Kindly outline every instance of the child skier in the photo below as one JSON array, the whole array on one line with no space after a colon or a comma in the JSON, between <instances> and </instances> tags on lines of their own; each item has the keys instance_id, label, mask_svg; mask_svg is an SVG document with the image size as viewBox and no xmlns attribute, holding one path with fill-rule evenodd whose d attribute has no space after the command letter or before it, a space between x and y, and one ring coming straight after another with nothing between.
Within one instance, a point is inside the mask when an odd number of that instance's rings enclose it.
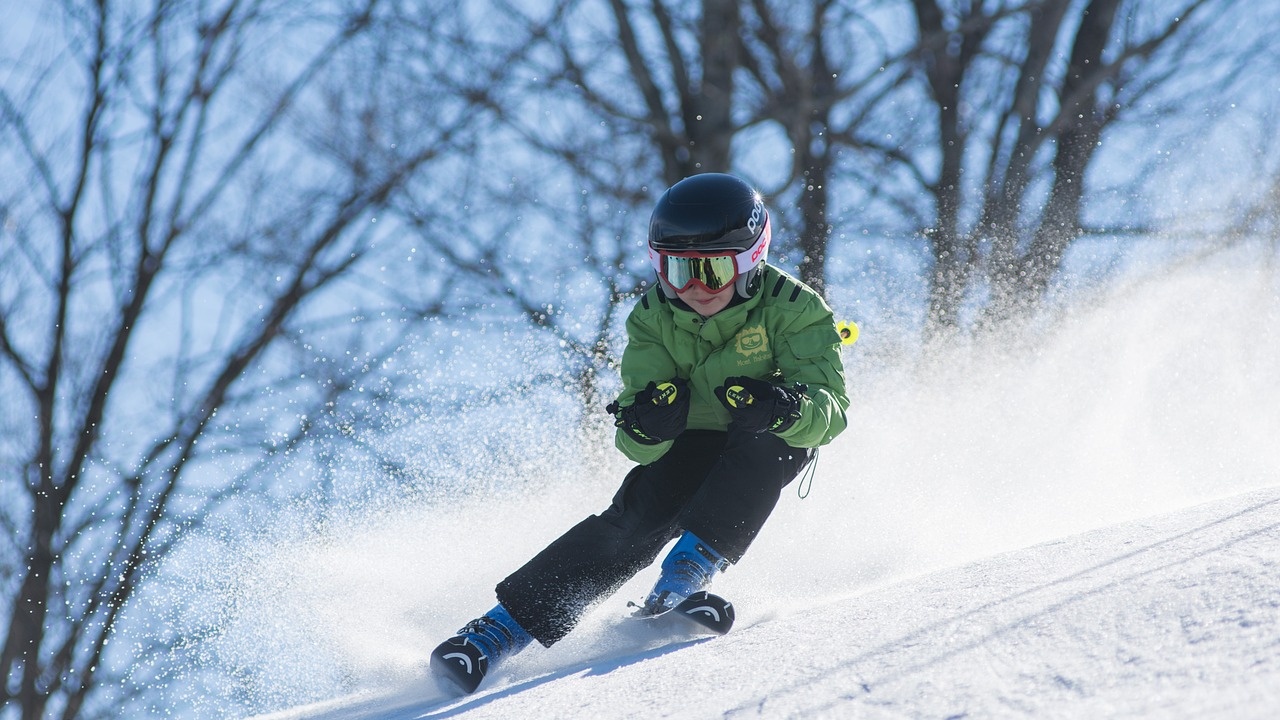
<instances>
[{"instance_id":1,"label":"child skier","mask_svg":"<svg viewBox=\"0 0 1280 720\"><path fill-rule=\"evenodd\" d=\"M846 393L838 335L831 311L819 294L766 262L771 233L769 215L758 192L738 177L710 172L686 178L663 193L650 219L648 245L658 282L639 299L626 324L629 341L621 361L622 395L606 409L615 416L617 447L635 463L605 512L585 518L496 586L498 604L437 647L431 655L432 670L472 693L492 667L536 640L548 647L564 637L588 609L652 563L669 540L679 538L662 562L660 576L638 613L646 616L663 612L708 585L715 575L740 560L776 505L782 489L806 467L815 451L845 429Z\"/></svg>"}]
</instances>

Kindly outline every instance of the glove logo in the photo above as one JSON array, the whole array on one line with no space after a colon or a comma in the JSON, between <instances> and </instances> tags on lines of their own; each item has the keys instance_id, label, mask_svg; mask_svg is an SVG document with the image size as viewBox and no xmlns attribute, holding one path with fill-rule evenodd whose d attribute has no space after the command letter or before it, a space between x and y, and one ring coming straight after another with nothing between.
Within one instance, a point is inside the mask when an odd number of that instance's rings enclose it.
<instances>
[{"instance_id":1,"label":"glove logo","mask_svg":"<svg viewBox=\"0 0 1280 720\"><path fill-rule=\"evenodd\" d=\"M676 400L678 393L676 386L669 382L665 382L657 386L652 402L656 405L664 406L673 404Z\"/></svg>"},{"instance_id":2,"label":"glove logo","mask_svg":"<svg viewBox=\"0 0 1280 720\"><path fill-rule=\"evenodd\" d=\"M758 354L767 353L769 349L768 338L763 325L758 325L741 329L736 337L736 349L739 354L748 358Z\"/></svg>"},{"instance_id":3,"label":"glove logo","mask_svg":"<svg viewBox=\"0 0 1280 720\"><path fill-rule=\"evenodd\" d=\"M727 404L733 408L743 408L753 403L754 398L745 388L740 385L733 385L725 388L725 396Z\"/></svg>"}]
</instances>

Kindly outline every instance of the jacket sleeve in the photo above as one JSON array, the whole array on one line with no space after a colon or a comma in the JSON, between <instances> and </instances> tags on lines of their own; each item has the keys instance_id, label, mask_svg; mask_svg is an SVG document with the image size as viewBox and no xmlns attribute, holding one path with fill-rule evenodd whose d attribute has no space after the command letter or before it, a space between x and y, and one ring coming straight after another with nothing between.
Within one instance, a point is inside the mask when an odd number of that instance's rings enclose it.
<instances>
[{"instance_id":1,"label":"jacket sleeve","mask_svg":"<svg viewBox=\"0 0 1280 720\"><path fill-rule=\"evenodd\" d=\"M640 301L632 311L626 323L628 341L623 353L620 372L624 388L618 398L619 406L631 406L636 394L650 382L663 382L677 375L676 364L664 342L654 313L662 311L656 298L649 303ZM644 465L654 462L667 452L673 441L667 441L654 445L640 444L620 429L615 432L615 446L634 462ZM649 292L661 292L656 287Z\"/></svg>"},{"instance_id":2,"label":"jacket sleeve","mask_svg":"<svg viewBox=\"0 0 1280 720\"><path fill-rule=\"evenodd\" d=\"M846 428L847 420L845 412L849 406L842 360L840 354L841 343L831 310L817 294L813 292L803 311L797 315L782 336L775 351L775 361L787 385L800 382L808 387L801 400L801 417L788 429L778 436L794 447L815 447L826 444Z\"/></svg>"}]
</instances>

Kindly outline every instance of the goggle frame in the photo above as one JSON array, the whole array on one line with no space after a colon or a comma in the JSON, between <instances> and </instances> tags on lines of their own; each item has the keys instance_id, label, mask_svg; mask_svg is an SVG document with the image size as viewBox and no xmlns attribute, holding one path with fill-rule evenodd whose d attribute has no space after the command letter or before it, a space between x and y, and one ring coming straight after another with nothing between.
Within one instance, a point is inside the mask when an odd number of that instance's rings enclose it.
<instances>
[{"instance_id":1,"label":"goggle frame","mask_svg":"<svg viewBox=\"0 0 1280 720\"><path fill-rule=\"evenodd\" d=\"M766 259L771 238L771 228L767 219L756 241L751 247L741 252L729 251L713 253L694 251L668 251L649 248L649 258L658 276L678 293L683 292L696 283L709 293L718 294L735 286L737 279ZM679 285L672 281L665 260L714 260L730 257L733 261L731 277L717 288L713 288L697 276L701 273L690 270L687 274L689 278Z\"/></svg>"}]
</instances>

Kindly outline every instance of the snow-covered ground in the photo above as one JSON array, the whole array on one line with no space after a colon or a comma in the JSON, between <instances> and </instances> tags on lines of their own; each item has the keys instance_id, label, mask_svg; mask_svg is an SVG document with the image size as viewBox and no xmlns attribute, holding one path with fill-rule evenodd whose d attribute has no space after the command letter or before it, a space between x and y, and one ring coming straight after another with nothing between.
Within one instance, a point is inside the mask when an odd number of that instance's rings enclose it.
<instances>
[{"instance_id":1,"label":"snow-covered ground","mask_svg":"<svg viewBox=\"0 0 1280 720\"><path fill-rule=\"evenodd\" d=\"M539 652L539 659L510 665L472 697L454 698L425 678L408 686L272 715L273 720L407 720L421 718L740 718L955 718L1022 717L1273 718L1280 707L1280 488L1270 488L1151 518L1121 524L1003 554L840 598L768 609L740 606L738 626L724 638L671 643L644 637L621 618L592 629L590 642Z\"/></svg>"},{"instance_id":2,"label":"snow-covered ground","mask_svg":"<svg viewBox=\"0 0 1280 720\"><path fill-rule=\"evenodd\" d=\"M617 453L593 457L566 446L557 465L521 469L533 481L520 486L365 512L243 548L228 558L209 557L191 583L222 589L228 606L205 613L219 621L202 649L208 664L232 668L234 680L194 688L178 701L192 717L240 717L274 710L276 720L447 718L854 717L1273 718L1280 706L1280 285L1269 265L1245 253L1199 264L1152 283L1137 283L1070 315L1029 352L947 358L925 373L886 371L893 363L852 362L850 429L822 451L808 499L789 490L745 559L717 580L714 589L735 602L739 623L727 637L685 643L646 636L626 616L625 600L641 597L657 574L651 567L587 615L574 633L550 650L535 646L501 666L475 695L456 699L437 687L425 669L430 648L491 605L494 584L578 519L604 508L628 466Z\"/></svg>"}]
</instances>

